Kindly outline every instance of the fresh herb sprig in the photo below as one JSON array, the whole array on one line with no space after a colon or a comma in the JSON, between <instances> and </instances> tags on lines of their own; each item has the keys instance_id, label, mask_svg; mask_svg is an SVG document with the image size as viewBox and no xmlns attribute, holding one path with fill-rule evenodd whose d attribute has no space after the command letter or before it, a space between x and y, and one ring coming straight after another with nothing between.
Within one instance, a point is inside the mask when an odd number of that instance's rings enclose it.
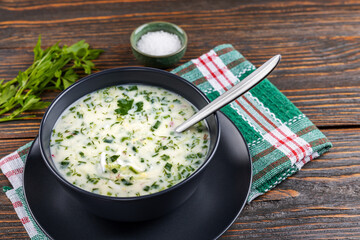
<instances>
[{"instance_id":1,"label":"fresh herb sprig","mask_svg":"<svg viewBox=\"0 0 360 240\"><path fill-rule=\"evenodd\" d=\"M51 89L54 90L63 90L76 81L79 77L75 70L82 69L85 74L90 74L95 65L92 61L97 58L103 50L97 49L89 49L89 44L82 40L70 46L59 47L59 42L43 51L41 48L41 35L34 49L34 63L24 72L20 71L17 77L9 81L4 83L4 79L0 81L0 122L3 122L33 117L35 115L18 116L26 111L42 109L48 106L50 103L41 100L40 96L43 91Z\"/></svg>"}]
</instances>

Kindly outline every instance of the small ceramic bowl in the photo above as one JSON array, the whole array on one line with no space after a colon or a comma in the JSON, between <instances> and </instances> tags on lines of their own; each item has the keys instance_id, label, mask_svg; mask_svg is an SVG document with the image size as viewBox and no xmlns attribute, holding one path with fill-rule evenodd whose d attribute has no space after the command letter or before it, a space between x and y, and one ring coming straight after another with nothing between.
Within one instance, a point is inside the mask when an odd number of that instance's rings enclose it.
<instances>
[{"instance_id":1,"label":"small ceramic bowl","mask_svg":"<svg viewBox=\"0 0 360 240\"><path fill-rule=\"evenodd\" d=\"M181 59L185 53L187 45L187 36L184 30L178 26L174 24L167 22L150 22L144 24L140 26L132 32L130 39L132 51L137 60L141 63L146 66L160 68L165 69L170 67L177 63ZM157 56L148 54L141 51L137 48L137 43L143 35L149 32L161 31L162 30L174 34L178 36L181 42L181 48L177 51L173 53L167 55Z\"/></svg>"},{"instance_id":2,"label":"small ceramic bowl","mask_svg":"<svg viewBox=\"0 0 360 240\"><path fill-rule=\"evenodd\" d=\"M220 131L217 113L213 114L206 118L209 130L210 140L209 151L206 159L202 165L193 173L189 177L173 186L157 193L135 197L116 197L101 195L87 191L74 185L66 180L57 169L51 157L50 146L50 141L52 130L57 120L65 109L79 98L87 94L100 89L111 86L131 84L140 84L161 87L181 95L193 104L196 108L200 109L209 103L208 98L194 85L182 78L174 74L158 69L139 67L129 67L127 68L120 68L110 69L90 75L75 83L62 92L51 104L45 114L40 125L39 136L41 155L51 173L71 196L79 202L79 207L82 206L94 214L104 218L120 221L143 221L159 217L172 211L186 201L195 191L207 167L212 160L219 143Z\"/></svg>"}]
</instances>

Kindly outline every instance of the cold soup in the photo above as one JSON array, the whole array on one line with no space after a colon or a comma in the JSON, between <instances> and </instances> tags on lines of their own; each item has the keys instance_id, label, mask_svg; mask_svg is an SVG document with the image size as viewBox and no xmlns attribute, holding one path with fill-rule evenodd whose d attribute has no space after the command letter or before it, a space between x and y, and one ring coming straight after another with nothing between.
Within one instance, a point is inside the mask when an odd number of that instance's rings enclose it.
<instances>
[{"instance_id":1,"label":"cold soup","mask_svg":"<svg viewBox=\"0 0 360 240\"><path fill-rule=\"evenodd\" d=\"M86 95L75 102L64 111L53 128L50 142L52 158L61 174L71 183L88 191L108 196L125 197L139 196L159 192L176 184L190 176L204 161L208 152L209 144L209 133L205 122L201 122L183 133L175 133L175 127L194 114L196 110L187 100L177 94L162 88L143 85L122 85L105 88Z\"/></svg>"}]
</instances>

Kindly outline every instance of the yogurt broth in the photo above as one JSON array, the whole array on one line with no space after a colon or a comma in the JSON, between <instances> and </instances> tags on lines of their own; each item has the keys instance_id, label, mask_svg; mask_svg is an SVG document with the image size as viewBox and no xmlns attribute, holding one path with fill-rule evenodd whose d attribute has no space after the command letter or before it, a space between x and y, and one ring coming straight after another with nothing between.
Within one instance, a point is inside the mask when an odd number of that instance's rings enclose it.
<instances>
[{"instance_id":1,"label":"yogurt broth","mask_svg":"<svg viewBox=\"0 0 360 240\"><path fill-rule=\"evenodd\" d=\"M93 92L79 99L66 109L59 118L53 129L50 142L52 158L61 174L71 183L88 191L104 195L120 197L139 196L158 192L170 187L187 178L204 162L209 148L209 133L205 123L201 122L181 134L175 133L174 128L195 113L194 107L184 98L170 91L160 88L142 85L123 85L110 87Z\"/></svg>"}]
</instances>

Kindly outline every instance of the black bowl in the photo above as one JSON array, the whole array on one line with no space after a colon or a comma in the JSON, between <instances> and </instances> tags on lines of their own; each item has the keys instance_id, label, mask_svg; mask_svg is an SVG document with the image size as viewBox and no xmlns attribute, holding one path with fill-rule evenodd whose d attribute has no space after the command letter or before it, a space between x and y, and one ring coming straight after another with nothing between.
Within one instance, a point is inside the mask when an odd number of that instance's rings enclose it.
<instances>
[{"instance_id":1,"label":"black bowl","mask_svg":"<svg viewBox=\"0 0 360 240\"><path fill-rule=\"evenodd\" d=\"M220 132L217 113L205 118L209 128L210 142L209 150L206 161L191 175L183 181L165 190L153 194L136 197L113 197L101 195L84 190L68 182L58 171L52 160L50 150L50 143L51 131L62 112L71 104L81 97L96 90L116 85L129 84L139 84L156 86L164 88L181 95L199 109L203 108L209 101L205 95L197 88L192 84L180 77L165 71L151 68L137 67L126 67L107 70L88 76L77 82L62 92L52 103L46 112L41 123L39 133L40 150L47 167L61 184L70 194L74 198L79 201L79 207L84 207L96 215L109 219L121 221L143 221L159 217L175 209L187 200L195 191L207 166L212 159L217 148L219 141Z\"/></svg>"}]
</instances>

